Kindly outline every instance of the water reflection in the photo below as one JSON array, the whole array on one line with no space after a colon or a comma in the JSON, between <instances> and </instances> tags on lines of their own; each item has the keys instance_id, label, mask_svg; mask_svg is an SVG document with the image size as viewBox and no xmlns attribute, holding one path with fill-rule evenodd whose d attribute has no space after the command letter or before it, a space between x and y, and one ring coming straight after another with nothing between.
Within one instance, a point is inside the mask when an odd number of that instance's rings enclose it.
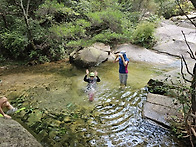
<instances>
[{"instance_id":1,"label":"water reflection","mask_svg":"<svg viewBox=\"0 0 196 147\"><path fill-rule=\"evenodd\" d=\"M147 146L169 146L167 147L176 146L180 146L180 143L176 141L174 136L171 135L169 131L157 125L154 125L147 120L142 119L142 105L146 98L147 92L143 89L135 91L130 91L131 87L127 87L126 89L122 91L118 89L108 90L98 93L99 100L98 104L94 108L93 112L97 114L98 117L92 118L91 127L94 133L93 135L93 139L90 140L90 145L97 147L103 146L114 147L119 146L119 147L123 146L127 147L134 146L142 146L140 147Z\"/></svg>"}]
</instances>

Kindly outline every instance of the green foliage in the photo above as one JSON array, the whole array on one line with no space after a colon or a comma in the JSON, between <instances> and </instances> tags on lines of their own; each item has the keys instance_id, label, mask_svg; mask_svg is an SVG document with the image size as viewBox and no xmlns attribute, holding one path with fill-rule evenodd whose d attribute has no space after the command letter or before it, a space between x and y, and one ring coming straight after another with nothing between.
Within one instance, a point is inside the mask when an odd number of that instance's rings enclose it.
<instances>
[{"instance_id":1,"label":"green foliage","mask_svg":"<svg viewBox=\"0 0 196 147\"><path fill-rule=\"evenodd\" d=\"M142 22L139 24L138 25L135 30L132 37L132 42L136 44L141 45L147 48L151 48L154 44L155 40L154 33L155 28L154 23L146 22Z\"/></svg>"},{"instance_id":2,"label":"green foliage","mask_svg":"<svg viewBox=\"0 0 196 147\"><path fill-rule=\"evenodd\" d=\"M75 10L76 10L81 13L84 14L88 14L86 13L92 12L101 11L102 7L103 8L100 1L92 0L91 1L85 0L81 1L83 2L79 2L75 8Z\"/></svg>"},{"instance_id":3,"label":"green foliage","mask_svg":"<svg viewBox=\"0 0 196 147\"><path fill-rule=\"evenodd\" d=\"M70 51L71 53L74 49L78 49L82 47L86 47L90 46L93 42L91 38L91 40L80 39L78 40L73 40L69 41L66 45L66 47L70 49L69 53Z\"/></svg>"},{"instance_id":4,"label":"green foliage","mask_svg":"<svg viewBox=\"0 0 196 147\"><path fill-rule=\"evenodd\" d=\"M131 26L132 23L127 19L125 14L118 10L116 10L112 8L106 8L101 11L94 11L99 9L97 9L100 4L98 1L95 5L97 6L97 7L91 6L88 11L92 11L93 12L88 12L83 19L80 18L68 23L62 24L57 24L50 28L50 31L57 35L59 37L66 41L66 47L71 48L77 48L77 46L85 47L97 41L107 43L114 43L114 41L119 41L124 40L130 38L130 36L128 38L127 35L131 35L129 32L132 25ZM82 9L83 7L88 6L94 4L94 2L89 2L85 1L83 2L85 3L79 4L80 9L86 13L86 9ZM111 3L107 2L109 3L105 3L105 5L111 5Z\"/></svg>"},{"instance_id":5,"label":"green foliage","mask_svg":"<svg viewBox=\"0 0 196 147\"><path fill-rule=\"evenodd\" d=\"M49 49L49 51L50 57L49 55L50 59L50 60L55 61L63 59L65 56L65 52L64 45L62 44L60 44L56 47L54 47L54 46Z\"/></svg>"},{"instance_id":6,"label":"green foliage","mask_svg":"<svg viewBox=\"0 0 196 147\"><path fill-rule=\"evenodd\" d=\"M39 8L36 12L37 19L38 17L42 23L55 24L53 23L60 22L69 22L76 19L74 18L79 15L80 15L79 13L75 12L72 8L66 7L63 3L59 3L55 0L51 1L50 0L46 0L43 4L39 6Z\"/></svg>"},{"instance_id":7,"label":"green foliage","mask_svg":"<svg viewBox=\"0 0 196 147\"><path fill-rule=\"evenodd\" d=\"M107 31L103 31L102 33L96 35L92 38L93 42L102 42L108 44L118 42L121 40L125 39L125 37L121 34L116 33L111 31L112 30L105 30Z\"/></svg>"},{"instance_id":8,"label":"green foliage","mask_svg":"<svg viewBox=\"0 0 196 147\"><path fill-rule=\"evenodd\" d=\"M0 62L4 62L6 60L4 56L1 54L0 57Z\"/></svg>"},{"instance_id":9,"label":"green foliage","mask_svg":"<svg viewBox=\"0 0 196 147\"><path fill-rule=\"evenodd\" d=\"M167 2L171 5L172 10L174 10L173 5L169 3L175 0L165 1L167 0L156 1L156 3L152 0L101 0L103 1L95 0L56 0L30 1L28 17L29 26L26 25L23 14L21 10L20 5L16 5L12 0L2 0L0 3L0 13L5 15L5 19L0 19L0 24L1 32L0 30L1 51L3 54L2 58L7 55L11 58L18 59L36 60L41 63L47 61L52 61L61 59L65 57L65 53L69 53L75 49L88 46L95 42L100 42L107 43L111 45L127 42L132 42L136 44L144 46L147 48L151 48L154 43L154 23L158 20L157 15L149 15L155 11L159 4L161 7L160 12L166 14L163 10L167 10ZM146 22L140 22L143 18L144 12L149 12L147 18L145 17ZM24 8L27 9L27 2L24 0ZM30 38L29 32L30 32L32 40ZM33 39L33 48L31 44Z\"/></svg>"},{"instance_id":10,"label":"green foliage","mask_svg":"<svg viewBox=\"0 0 196 147\"><path fill-rule=\"evenodd\" d=\"M103 25L103 29L105 25L105 28L110 28L112 31L117 32L121 32L121 27L120 27L122 23L121 19L124 17L124 14L118 10L114 10L110 8L109 8L105 10L100 12L88 13L87 16L92 24L92 26L99 26Z\"/></svg>"},{"instance_id":11,"label":"green foliage","mask_svg":"<svg viewBox=\"0 0 196 147\"><path fill-rule=\"evenodd\" d=\"M85 35L86 31L86 28L90 26L90 22L85 21L87 20L82 19L78 19L76 22L72 23L72 22L64 24L57 25L53 25L50 29L51 32L56 34L58 37L62 37L64 39L73 39L73 40L81 38L87 36Z\"/></svg>"},{"instance_id":12,"label":"green foliage","mask_svg":"<svg viewBox=\"0 0 196 147\"><path fill-rule=\"evenodd\" d=\"M176 1L176 0L162 0L157 2L160 4L160 9L159 7L158 14L161 15L162 15L167 19L173 16L182 15L183 15L183 13L178 4ZM181 2L180 5L181 7L185 12L189 12L194 9L191 3L192 2L186 1L179 1Z\"/></svg>"},{"instance_id":13,"label":"green foliage","mask_svg":"<svg viewBox=\"0 0 196 147\"><path fill-rule=\"evenodd\" d=\"M25 56L24 53L25 48L28 44L28 41L26 37L20 34L21 33L17 31L14 31L10 32L5 32L1 34L0 33L1 41L6 50L8 50L10 51L6 53L8 53L15 59L16 59L21 56Z\"/></svg>"}]
</instances>

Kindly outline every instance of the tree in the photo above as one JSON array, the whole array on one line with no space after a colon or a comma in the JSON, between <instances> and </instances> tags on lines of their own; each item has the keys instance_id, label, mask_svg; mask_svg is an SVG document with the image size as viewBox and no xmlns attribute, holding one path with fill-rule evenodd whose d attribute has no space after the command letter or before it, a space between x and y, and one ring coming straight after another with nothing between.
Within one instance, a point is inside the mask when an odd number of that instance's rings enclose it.
<instances>
[{"instance_id":1,"label":"tree","mask_svg":"<svg viewBox=\"0 0 196 147\"><path fill-rule=\"evenodd\" d=\"M182 60L181 65L181 72L183 79L187 82L191 83L190 89L191 101L191 106L187 114L186 113L185 121L185 125L187 132L187 133L190 137L190 142L191 140L192 147L194 147L194 145L192 141L192 136L193 134L195 138L196 136L196 132L195 128L196 124L196 62L193 70L192 74L189 69L185 59L183 55L181 57ZM195 60L196 61L196 51L195 54L194 54L187 41L186 42L186 37L182 30L183 36L184 34L185 41L189 49L189 51L187 51L189 54L191 59ZM184 62L187 72L191 75L192 79L190 80L188 80L183 72L183 64Z\"/></svg>"},{"instance_id":2,"label":"tree","mask_svg":"<svg viewBox=\"0 0 196 147\"><path fill-rule=\"evenodd\" d=\"M181 55L181 70L182 78L187 82L191 83L190 90L188 91L191 96L191 107L190 105L189 110L185 117L185 125L187 132L187 133L190 138L190 140L192 147L194 147L193 137L196 138L196 63L195 64L193 69L191 73L188 67L187 63L183 55ZM186 39L186 37L183 31L182 30L183 37L184 35L185 42L189 50L189 51L186 52L189 54L190 58L194 60L196 62L196 50L194 54L191 48ZM196 29L196 24L185 14L181 6L180 5L179 0L177 0L177 2L179 6L183 13L187 18L195 27ZM191 78L190 80L186 78L184 73L183 72L183 62L185 65L187 73L191 76Z\"/></svg>"},{"instance_id":3,"label":"tree","mask_svg":"<svg viewBox=\"0 0 196 147\"><path fill-rule=\"evenodd\" d=\"M195 9L196 7L196 1L194 0L190 0L194 7Z\"/></svg>"},{"instance_id":4,"label":"tree","mask_svg":"<svg viewBox=\"0 0 196 147\"><path fill-rule=\"evenodd\" d=\"M30 42L32 49L35 50L36 49L33 39L32 33L30 28L28 16L29 8L30 0L28 0L26 8L26 11L23 4L23 0L20 0L20 7L23 13L24 18L27 30L28 36L28 38Z\"/></svg>"}]
</instances>

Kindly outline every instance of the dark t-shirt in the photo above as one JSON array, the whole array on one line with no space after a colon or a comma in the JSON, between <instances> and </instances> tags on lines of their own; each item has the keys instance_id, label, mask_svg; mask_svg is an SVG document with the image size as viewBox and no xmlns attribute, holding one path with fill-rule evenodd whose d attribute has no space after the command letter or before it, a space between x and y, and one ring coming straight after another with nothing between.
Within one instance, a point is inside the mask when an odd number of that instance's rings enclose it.
<instances>
[{"instance_id":1,"label":"dark t-shirt","mask_svg":"<svg viewBox=\"0 0 196 147\"><path fill-rule=\"evenodd\" d=\"M95 78L91 79L92 78L87 78L87 75L85 75L84 80L86 82L88 82L87 89L95 88L94 89L96 88L96 83L101 81L99 77L97 75Z\"/></svg>"}]
</instances>

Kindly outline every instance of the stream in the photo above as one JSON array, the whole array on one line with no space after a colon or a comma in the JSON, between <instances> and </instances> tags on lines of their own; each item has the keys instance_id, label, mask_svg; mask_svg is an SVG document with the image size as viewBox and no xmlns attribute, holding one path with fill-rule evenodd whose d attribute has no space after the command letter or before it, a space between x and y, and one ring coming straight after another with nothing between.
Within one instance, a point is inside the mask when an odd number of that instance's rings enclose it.
<instances>
[{"instance_id":1,"label":"stream","mask_svg":"<svg viewBox=\"0 0 196 147\"><path fill-rule=\"evenodd\" d=\"M85 73L85 69L79 69L66 62L57 62L55 63L48 63L31 67L18 66L1 70L0 78L3 82L1 84L1 94L6 95L14 106L20 108L25 108L12 117L19 122L33 134L44 147L76 146L109 147L127 147L134 146L141 147L145 146L149 147L154 146L182 147L186 145L168 130L160 126L149 120L142 118L142 110L143 104L146 99L147 93L145 86L149 79L157 76L163 73L166 69L159 69L158 67L141 63L134 62L129 64L128 86L124 89L119 89L118 70L118 63L114 64L109 62L88 70L92 71L96 70L101 80L98 84L97 91L93 102L89 102L87 95L84 91L86 84L83 80Z\"/></svg>"}]
</instances>

